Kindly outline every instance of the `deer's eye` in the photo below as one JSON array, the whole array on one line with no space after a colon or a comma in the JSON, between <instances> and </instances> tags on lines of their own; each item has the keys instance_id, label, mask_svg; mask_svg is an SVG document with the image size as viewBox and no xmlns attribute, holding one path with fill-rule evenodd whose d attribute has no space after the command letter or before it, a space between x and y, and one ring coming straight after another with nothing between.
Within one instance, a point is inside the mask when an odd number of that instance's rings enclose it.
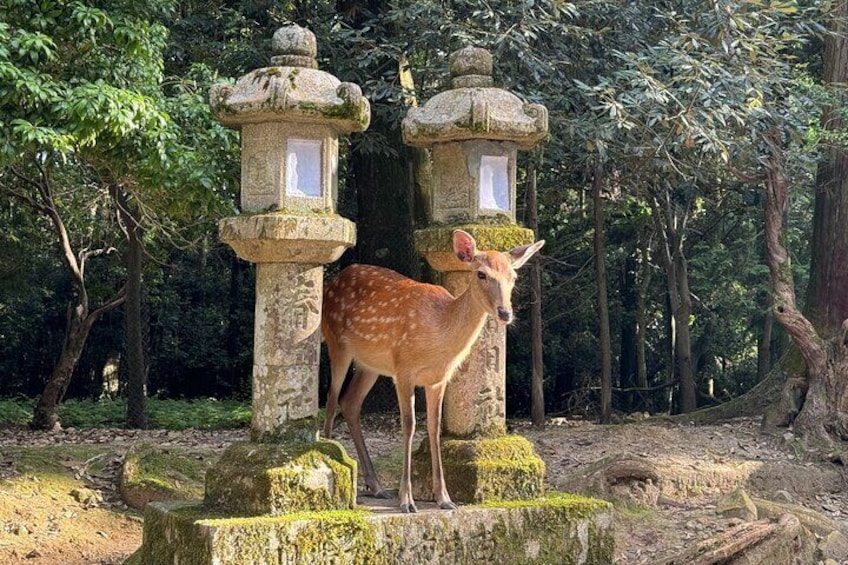
<instances>
[{"instance_id":1,"label":"deer's eye","mask_svg":"<svg viewBox=\"0 0 848 565\"><path fill-rule=\"evenodd\" d=\"M484 272L480 271L478 271L477 274L478 279L483 280L484 280L488 277L487 276Z\"/></svg>"}]
</instances>

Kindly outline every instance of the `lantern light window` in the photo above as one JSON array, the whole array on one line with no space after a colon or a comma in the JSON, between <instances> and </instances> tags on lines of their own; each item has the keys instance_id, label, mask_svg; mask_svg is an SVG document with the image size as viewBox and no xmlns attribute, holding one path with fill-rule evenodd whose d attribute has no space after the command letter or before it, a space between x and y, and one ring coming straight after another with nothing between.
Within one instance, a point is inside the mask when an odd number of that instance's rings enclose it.
<instances>
[{"instance_id":1,"label":"lantern light window","mask_svg":"<svg viewBox=\"0 0 848 565\"><path fill-rule=\"evenodd\" d=\"M479 174L479 207L483 209L508 211L510 207L510 187L508 169L509 158L505 156L499 156L483 155L481 158Z\"/></svg>"},{"instance_id":2,"label":"lantern light window","mask_svg":"<svg viewBox=\"0 0 848 565\"><path fill-rule=\"evenodd\" d=\"M321 140L289 139L287 143L286 180L286 190L289 195L299 197L320 198L322 194L321 169Z\"/></svg>"}]
</instances>

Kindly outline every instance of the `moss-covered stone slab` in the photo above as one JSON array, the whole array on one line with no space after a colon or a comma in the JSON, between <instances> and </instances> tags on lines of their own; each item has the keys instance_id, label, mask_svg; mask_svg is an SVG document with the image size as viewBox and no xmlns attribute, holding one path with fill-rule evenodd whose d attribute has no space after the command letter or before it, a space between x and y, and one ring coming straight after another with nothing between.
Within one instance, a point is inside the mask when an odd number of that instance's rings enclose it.
<instances>
[{"instance_id":1,"label":"moss-covered stone slab","mask_svg":"<svg viewBox=\"0 0 848 565\"><path fill-rule=\"evenodd\" d=\"M532 244L535 240L533 231L516 225L504 216L502 219L493 219L487 222L471 222L466 219L414 231L414 244L416 252L424 256L432 268L442 272L469 270L468 264L458 260L453 249L452 236L454 230L461 229L472 235L476 241L478 250L493 250L505 252L522 245Z\"/></svg>"},{"instance_id":2,"label":"moss-covered stone slab","mask_svg":"<svg viewBox=\"0 0 848 565\"><path fill-rule=\"evenodd\" d=\"M204 475L209 467L208 458L179 449L173 448L165 449L145 443L139 443L130 447L124 457L119 481L119 491L125 503L134 508L142 510L147 503L154 501L200 499L204 495Z\"/></svg>"},{"instance_id":3,"label":"moss-covered stone slab","mask_svg":"<svg viewBox=\"0 0 848 565\"><path fill-rule=\"evenodd\" d=\"M528 501L462 507L453 511L438 510L433 505L421 504L419 514L400 514L391 502L386 506L344 511L301 513L277 517L225 518L208 512L203 506L171 502L151 503L145 511L144 543L139 552L140 561L148 565L203 565L222 564L233 565L336 564L365 565L443 565L489 563L503 565L606 565L612 563L614 546L610 505L606 502L562 494Z\"/></svg>"},{"instance_id":4,"label":"moss-covered stone slab","mask_svg":"<svg viewBox=\"0 0 848 565\"><path fill-rule=\"evenodd\" d=\"M531 499L541 496L544 491L545 463L536 454L532 443L523 437L513 435L496 438L467 440L447 439L442 441L442 457L445 479L452 501L468 503L478 503L495 500L520 500ZM423 441L413 457L413 495L416 500L432 500L432 471L429 442Z\"/></svg>"},{"instance_id":5,"label":"moss-covered stone slab","mask_svg":"<svg viewBox=\"0 0 848 565\"><path fill-rule=\"evenodd\" d=\"M322 440L318 442L278 444L236 443L229 446L219 461L206 475L205 503L208 507L223 509L232 514L244 516L270 515L274 516L307 510L322 511L349 509L355 505L357 477L357 464L336 441Z\"/></svg>"}]
</instances>

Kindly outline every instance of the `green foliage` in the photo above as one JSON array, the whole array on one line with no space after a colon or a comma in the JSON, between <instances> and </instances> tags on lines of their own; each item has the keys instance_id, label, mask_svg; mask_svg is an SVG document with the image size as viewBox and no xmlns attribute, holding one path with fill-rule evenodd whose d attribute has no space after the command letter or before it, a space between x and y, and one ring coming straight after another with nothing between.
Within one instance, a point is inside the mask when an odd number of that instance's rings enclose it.
<instances>
[{"instance_id":1,"label":"green foliage","mask_svg":"<svg viewBox=\"0 0 848 565\"><path fill-rule=\"evenodd\" d=\"M230 400L202 399L190 401L151 399L149 409L151 426L159 428L176 430L193 428L198 429L225 429L246 427L249 423L251 415L249 402Z\"/></svg>"},{"instance_id":2,"label":"green foliage","mask_svg":"<svg viewBox=\"0 0 848 565\"><path fill-rule=\"evenodd\" d=\"M2 421L0 421L0 426L19 426L26 425L31 421L33 404L30 400L18 398L16 399L0 399L0 414L2 414Z\"/></svg>"},{"instance_id":3,"label":"green foliage","mask_svg":"<svg viewBox=\"0 0 848 565\"><path fill-rule=\"evenodd\" d=\"M149 398L147 406L151 428L174 430L199 429L229 429L247 427L251 416L249 403L243 401L207 399L189 400L163 400L156 398ZM63 404L58 412L65 428L71 427L79 429L123 427L125 423L126 405L124 400L101 400L95 401L70 399ZM31 420L33 400L20 398L0 399L0 426L12 425L17 426L29 424Z\"/></svg>"}]
</instances>

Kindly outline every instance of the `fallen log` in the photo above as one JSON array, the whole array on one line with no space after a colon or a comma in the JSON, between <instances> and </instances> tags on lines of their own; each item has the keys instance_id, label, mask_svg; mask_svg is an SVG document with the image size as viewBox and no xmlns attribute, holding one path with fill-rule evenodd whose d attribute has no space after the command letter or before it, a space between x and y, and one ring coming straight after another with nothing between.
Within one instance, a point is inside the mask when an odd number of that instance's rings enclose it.
<instances>
[{"instance_id":1,"label":"fallen log","mask_svg":"<svg viewBox=\"0 0 848 565\"><path fill-rule=\"evenodd\" d=\"M795 563L810 563L816 547L814 536L802 526L798 518L791 514L783 514L776 523L765 520L741 524L718 535L703 541L680 553L654 561L651 565L750 565L766 563L790 564Z\"/></svg>"}]
</instances>

